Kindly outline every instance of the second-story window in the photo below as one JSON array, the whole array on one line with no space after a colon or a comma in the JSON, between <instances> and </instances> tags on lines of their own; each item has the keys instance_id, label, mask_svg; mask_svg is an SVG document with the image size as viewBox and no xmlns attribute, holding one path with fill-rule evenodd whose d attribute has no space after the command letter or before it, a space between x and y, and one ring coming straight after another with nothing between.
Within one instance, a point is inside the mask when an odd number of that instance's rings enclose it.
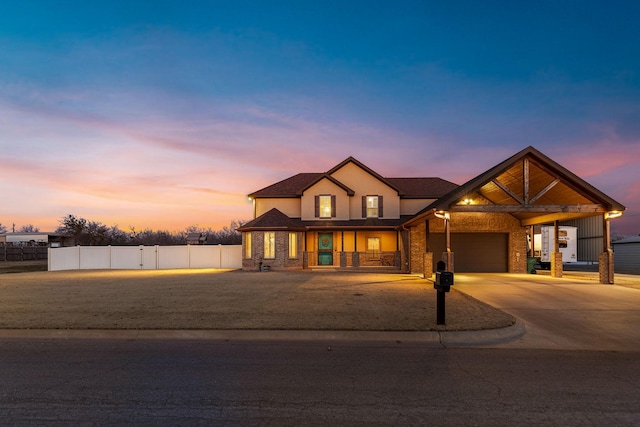
<instances>
[{"instance_id":1,"label":"second-story window","mask_svg":"<svg viewBox=\"0 0 640 427\"><path fill-rule=\"evenodd\" d=\"M315 197L315 216L319 218L330 218L335 217L335 211L336 197L333 195L319 195Z\"/></svg>"},{"instance_id":2,"label":"second-story window","mask_svg":"<svg viewBox=\"0 0 640 427\"><path fill-rule=\"evenodd\" d=\"M362 216L365 218L378 218L383 217L382 207L382 196L363 196L362 205L363 209Z\"/></svg>"},{"instance_id":3,"label":"second-story window","mask_svg":"<svg viewBox=\"0 0 640 427\"><path fill-rule=\"evenodd\" d=\"M370 218L371 217L378 217L378 196L367 196L366 199L366 217Z\"/></svg>"}]
</instances>

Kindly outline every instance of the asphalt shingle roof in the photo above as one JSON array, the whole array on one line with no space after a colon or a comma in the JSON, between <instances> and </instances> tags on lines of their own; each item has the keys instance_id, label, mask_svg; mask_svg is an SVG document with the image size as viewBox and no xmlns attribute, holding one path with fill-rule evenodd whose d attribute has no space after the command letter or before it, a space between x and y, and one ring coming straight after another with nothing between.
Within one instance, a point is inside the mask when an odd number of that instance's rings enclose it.
<instances>
[{"instance_id":1,"label":"asphalt shingle roof","mask_svg":"<svg viewBox=\"0 0 640 427\"><path fill-rule=\"evenodd\" d=\"M272 209L260 216L238 228L239 231L244 231L250 229L276 229L301 230L305 229L305 226L299 218L291 218L275 208Z\"/></svg>"},{"instance_id":2,"label":"asphalt shingle roof","mask_svg":"<svg viewBox=\"0 0 640 427\"><path fill-rule=\"evenodd\" d=\"M416 177L414 178L386 178L386 180L390 182L400 189L405 197L422 198L438 198L448 193L458 187L458 185L443 179L435 177Z\"/></svg>"},{"instance_id":3,"label":"asphalt shingle roof","mask_svg":"<svg viewBox=\"0 0 640 427\"><path fill-rule=\"evenodd\" d=\"M403 197L412 198L438 198L448 193L458 187L458 185L440 178L434 177L415 177L413 178L385 178L386 181L398 188L401 192ZM312 183L326 174L323 173L300 173L266 187L250 194L249 197L256 198L299 197L304 189L305 189Z\"/></svg>"},{"instance_id":4,"label":"asphalt shingle roof","mask_svg":"<svg viewBox=\"0 0 640 427\"><path fill-rule=\"evenodd\" d=\"M267 197L298 197L300 191L308 186L312 182L325 174L321 173L300 173L259 190L248 195L252 198Z\"/></svg>"}]
</instances>

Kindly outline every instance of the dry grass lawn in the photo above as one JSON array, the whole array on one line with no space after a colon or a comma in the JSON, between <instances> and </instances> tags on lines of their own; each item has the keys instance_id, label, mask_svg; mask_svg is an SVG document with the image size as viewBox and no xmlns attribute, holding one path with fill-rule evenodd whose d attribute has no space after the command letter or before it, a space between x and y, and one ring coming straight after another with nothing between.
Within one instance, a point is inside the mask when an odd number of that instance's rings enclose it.
<instances>
[{"instance_id":1,"label":"dry grass lawn","mask_svg":"<svg viewBox=\"0 0 640 427\"><path fill-rule=\"evenodd\" d=\"M0 275L0 328L13 329L248 329L406 331L494 329L511 325L515 321L513 317L454 290L447 294L447 326L436 326L436 293L431 282L413 275L327 272L251 272L205 269L201 270L31 272Z\"/></svg>"}]
</instances>

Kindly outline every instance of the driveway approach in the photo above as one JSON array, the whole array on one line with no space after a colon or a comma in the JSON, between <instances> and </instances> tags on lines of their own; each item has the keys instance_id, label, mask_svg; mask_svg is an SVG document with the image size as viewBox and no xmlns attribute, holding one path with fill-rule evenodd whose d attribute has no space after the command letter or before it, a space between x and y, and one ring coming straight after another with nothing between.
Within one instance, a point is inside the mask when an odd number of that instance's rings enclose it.
<instances>
[{"instance_id":1,"label":"driveway approach","mask_svg":"<svg viewBox=\"0 0 640 427\"><path fill-rule=\"evenodd\" d=\"M553 278L541 275L483 274L456 274L455 283L456 289L508 313L523 321L527 332L516 341L499 346L514 348L562 349L633 351L640 351L640 290L616 285L602 285L594 281L575 278Z\"/></svg>"}]
</instances>

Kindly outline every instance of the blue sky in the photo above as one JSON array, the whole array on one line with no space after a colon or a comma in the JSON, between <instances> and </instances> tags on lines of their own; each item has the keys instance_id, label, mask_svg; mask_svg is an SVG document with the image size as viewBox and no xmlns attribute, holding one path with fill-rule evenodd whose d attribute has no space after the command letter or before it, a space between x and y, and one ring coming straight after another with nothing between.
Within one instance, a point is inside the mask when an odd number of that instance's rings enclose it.
<instances>
[{"instance_id":1,"label":"blue sky","mask_svg":"<svg viewBox=\"0 0 640 427\"><path fill-rule=\"evenodd\" d=\"M531 144L629 208L623 217L614 221L613 230L625 234L640 234L640 5L634 1L541 1L537 2L315 1L188 1L24 1L0 5L0 189L6 202L0 211L0 224L32 224L44 230L54 229L63 215L73 214L126 229L130 227L179 230L191 225L218 228L237 219L251 219L251 207L245 195L298 172L323 172L351 155L385 176L437 176L461 184Z\"/></svg>"}]
</instances>

